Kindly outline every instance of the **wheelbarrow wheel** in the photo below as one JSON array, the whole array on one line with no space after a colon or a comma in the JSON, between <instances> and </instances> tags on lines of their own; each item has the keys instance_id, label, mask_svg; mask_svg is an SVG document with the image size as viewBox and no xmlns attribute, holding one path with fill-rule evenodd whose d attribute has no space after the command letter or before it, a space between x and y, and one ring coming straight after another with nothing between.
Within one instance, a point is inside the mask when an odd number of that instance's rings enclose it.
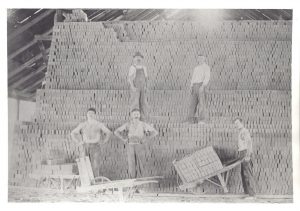
<instances>
[{"instance_id":1,"label":"wheelbarrow wheel","mask_svg":"<svg viewBox=\"0 0 300 211\"><path fill-rule=\"evenodd\" d=\"M195 195L202 195L206 193L206 192L202 186L201 188L201 184L205 181L199 181L199 183L197 183L194 187L190 188L190 192Z\"/></svg>"},{"instance_id":2,"label":"wheelbarrow wheel","mask_svg":"<svg viewBox=\"0 0 300 211\"><path fill-rule=\"evenodd\" d=\"M197 195L202 195L206 194L206 191L202 188L199 186L195 186L197 187L192 188L189 190L192 194Z\"/></svg>"}]
</instances>

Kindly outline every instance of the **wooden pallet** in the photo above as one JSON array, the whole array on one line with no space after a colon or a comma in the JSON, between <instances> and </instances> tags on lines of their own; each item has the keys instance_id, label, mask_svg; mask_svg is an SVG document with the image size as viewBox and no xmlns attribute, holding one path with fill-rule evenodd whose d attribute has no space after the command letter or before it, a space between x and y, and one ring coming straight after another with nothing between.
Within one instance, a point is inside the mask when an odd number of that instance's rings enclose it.
<instances>
[{"instance_id":1,"label":"wooden pallet","mask_svg":"<svg viewBox=\"0 0 300 211\"><path fill-rule=\"evenodd\" d=\"M80 178L79 179L79 175L72 175L54 174L36 174L34 173L29 175L30 178L38 180L38 182L37 186L39 187L42 183L46 183L47 184L47 188L50 189L53 184L57 184L54 186L57 186L61 192L63 192L67 189L71 187L73 184L76 188L77 183Z\"/></svg>"}]
</instances>

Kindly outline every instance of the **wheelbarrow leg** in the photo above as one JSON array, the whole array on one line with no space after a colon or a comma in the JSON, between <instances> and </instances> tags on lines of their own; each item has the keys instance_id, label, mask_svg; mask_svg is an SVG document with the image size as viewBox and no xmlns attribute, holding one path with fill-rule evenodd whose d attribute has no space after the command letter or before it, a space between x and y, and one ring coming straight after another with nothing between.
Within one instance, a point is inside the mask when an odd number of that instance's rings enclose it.
<instances>
[{"instance_id":1,"label":"wheelbarrow leg","mask_svg":"<svg viewBox=\"0 0 300 211\"><path fill-rule=\"evenodd\" d=\"M228 190L225 182L221 174L219 174L217 175L222 187L224 191L224 193L228 193Z\"/></svg>"},{"instance_id":2,"label":"wheelbarrow leg","mask_svg":"<svg viewBox=\"0 0 300 211\"><path fill-rule=\"evenodd\" d=\"M124 201L123 192L123 188L118 188L118 193L120 202L123 202Z\"/></svg>"}]
</instances>

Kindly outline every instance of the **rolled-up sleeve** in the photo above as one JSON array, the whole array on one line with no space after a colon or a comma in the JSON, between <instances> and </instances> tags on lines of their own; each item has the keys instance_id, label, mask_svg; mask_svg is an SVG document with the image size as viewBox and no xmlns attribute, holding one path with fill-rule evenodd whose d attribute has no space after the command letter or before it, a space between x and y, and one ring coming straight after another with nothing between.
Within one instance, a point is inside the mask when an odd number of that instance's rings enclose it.
<instances>
[{"instance_id":1,"label":"rolled-up sleeve","mask_svg":"<svg viewBox=\"0 0 300 211\"><path fill-rule=\"evenodd\" d=\"M145 77L148 78L148 74L147 69L145 66L143 67L144 71Z\"/></svg>"},{"instance_id":2,"label":"rolled-up sleeve","mask_svg":"<svg viewBox=\"0 0 300 211\"><path fill-rule=\"evenodd\" d=\"M249 131L248 130L245 134L245 138L247 146L248 152L251 153L253 152L252 143L252 141L251 136Z\"/></svg>"},{"instance_id":3,"label":"rolled-up sleeve","mask_svg":"<svg viewBox=\"0 0 300 211\"><path fill-rule=\"evenodd\" d=\"M208 86L207 85L210 79L210 69L208 66L205 71L205 77L203 82L204 86Z\"/></svg>"},{"instance_id":4,"label":"rolled-up sleeve","mask_svg":"<svg viewBox=\"0 0 300 211\"><path fill-rule=\"evenodd\" d=\"M128 77L128 81L133 80L131 79L135 78L136 70L134 66L131 66L129 70Z\"/></svg>"},{"instance_id":5,"label":"rolled-up sleeve","mask_svg":"<svg viewBox=\"0 0 300 211\"><path fill-rule=\"evenodd\" d=\"M191 81L191 88L195 82L196 78L197 71L197 67L195 68L194 68Z\"/></svg>"}]
</instances>

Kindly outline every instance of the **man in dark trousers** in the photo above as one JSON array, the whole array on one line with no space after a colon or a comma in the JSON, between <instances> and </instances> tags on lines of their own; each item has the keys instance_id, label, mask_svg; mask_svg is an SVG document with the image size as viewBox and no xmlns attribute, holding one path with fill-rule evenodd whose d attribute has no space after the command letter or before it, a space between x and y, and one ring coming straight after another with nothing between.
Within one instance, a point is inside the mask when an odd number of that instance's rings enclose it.
<instances>
[{"instance_id":1,"label":"man in dark trousers","mask_svg":"<svg viewBox=\"0 0 300 211\"><path fill-rule=\"evenodd\" d=\"M197 110L197 106L199 107L200 113L200 118L199 116L200 123L204 123L204 122L207 118L207 114L205 102L205 95L206 87L210 79L210 68L206 63L206 57L199 54L198 59L198 66L195 67L193 73L191 81L191 95L190 99L189 112L187 122L192 123L198 123L198 121L196 117L195 116Z\"/></svg>"},{"instance_id":2,"label":"man in dark trousers","mask_svg":"<svg viewBox=\"0 0 300 211\"><path fill-rule=\"evenodd\" d=\"M148 78L147 70L146 66L143 65L143 56L140 52L136 52L133 57L133 65L130 67L128 75L128 81L130 85L130 110L137 109L139 109L141 113L141 119L144 120L144 119L147 115L147 111L146 110L147 104L145 96L147 78Z\"/></svg>"},{"instance_id":3,"label":"man in dark trousers","mask_svg":"<svg viewBox=\"0 0 300 211\"><path fill-rule=\"evenodd\" d=\"M96 120L96 110L93 108L89 108L87 112L87 119L86 121L81 123L71 132L71 136L72 140L78 143L84 147L84 151L81 156L84 157L84 156L88 156L91 162L92 167L94 175L94 176L98 176L99 174L100 168L99 163L100 149L101 145L107 143L112 133L104 124ZM105 137L103 141L101 139L101 133L105 133Z\"/></svg>"},{"instance_id":4,"label":"man in dark trousers","mask_svg":"<svg viewBox=\"0 0 300 211\"><path fill-rule=\"evenodd\" d=\"M131 111L130 117L130 121L126 123L117 129L115 130L114 134L119 138L126 143L128 162L129 172L130 178L142 177L146 176L143 171L146 160L147 154L147 150L144 143L156 136L158 133L152 126L140 120L140 113L138 109L135 109Z\"/></svg>"},{"instance_id":5,"label":"man in dark trousers","mask_svg":"<svg viewBox=\"0 0 300 211\"><path fill-rule=\"evenodd\" d=\"M238 130L238 155L239 159L243 159L242 163L241 164L241 173L242 183L244 191L244 193L249 195L250 197L254 197L255 195L255 191L254 189L256 184L253 175L253 170L252 172L253 164L251 158L253 153L252 142L252 141L249 130L245 128L240 118L236 118L234 121L235 126Z\"/></svg>"}]
</instances>

